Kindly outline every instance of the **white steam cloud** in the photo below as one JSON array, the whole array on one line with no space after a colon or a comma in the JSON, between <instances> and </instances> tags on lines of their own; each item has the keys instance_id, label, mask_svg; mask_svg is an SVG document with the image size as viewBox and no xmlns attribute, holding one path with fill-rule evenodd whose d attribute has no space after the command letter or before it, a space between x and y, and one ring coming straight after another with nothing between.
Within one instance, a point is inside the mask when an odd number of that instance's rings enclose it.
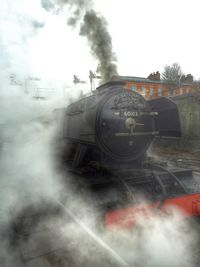
<instances>
[{"instance_id":1,"label":"white steam cloud","mask_svg":"<svg viewBox=\"0 0 200 267\"><path fill-rule=\"evenodd\" d=\"M7 74L15 73L21 76L28 73L31 69L29 62L28 52L29 42L40 30L44 27L45 23L42 16L42 11L39 7L38 1L32 1L28 2L23 0L14 1L14 0L9 1L1 0L0 19L0 30L1 34L0 45L1 56L0 71L0 76L1 80L7 78ZM2 83L0 87L1 91L7 88L3 88Z\"/></svg>"}]
</instances>

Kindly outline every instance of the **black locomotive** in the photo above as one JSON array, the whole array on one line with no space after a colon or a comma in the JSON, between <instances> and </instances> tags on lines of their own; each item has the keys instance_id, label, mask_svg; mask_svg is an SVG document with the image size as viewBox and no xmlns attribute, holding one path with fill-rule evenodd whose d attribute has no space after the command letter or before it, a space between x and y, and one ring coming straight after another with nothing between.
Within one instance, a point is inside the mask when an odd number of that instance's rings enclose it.
<instances>
[{"instance_id":1,"label":"black locomotive","mask_svg":"<svg viewBox=\"0 0 200 267\"><path fill-rule=\"evenodd\" d=\"M113 166L118 167L124 164L131 166L136 163L141 163L147 149L155 136L170 137L180 137L181 132L178 111L175 103L166 98L161 98L147 101L140 95L133 91L129 91L124 88L125 84L122 82L109 82L97 88L91 95L84 97L78 101L68 106L64 112L62 138L67 145L68 153L73 159L73 167L76 168L87 165L91 161L95 161L105 166Z\"/></svg>"},{"instance_id":2,"label":"black locomotive","mask_svg":"<svg viewBox=\"0 0 200 267\"><path fill-rule=\"evenodd\" d=\"M75 174L74 178L76 181L81 178L81 186L89 188L97 200L97 204L103 206L104 213L107 224L122 224L121 214L118 217L118 210L120 206L124 208L131 203L133 207L132 214L138 206L138 199L145 198L152 203L151 208L164 208L168 205L175 205L191 216L196 216L200 214L200 209L193 210L193 202L197 200L200 201L199 187L195 186L191 170L176 169L169 169L160 165L155 162L149 162L146 156L146 152L149 146L155 137L166 138L177 138L181 136L181 129L178 111L176 104L168 98L161 98L149 100L145 100L140 94L126 89L124 82L111 81L99 87L89 95L84 97L68 106L66 109L62 110L62 116L60 128L59 145L59 150L62 156L62 161L67 167L68 171ZM130 217L130 208L123 218L127 223L126 216Z\"/></svg>"}]
</instances>

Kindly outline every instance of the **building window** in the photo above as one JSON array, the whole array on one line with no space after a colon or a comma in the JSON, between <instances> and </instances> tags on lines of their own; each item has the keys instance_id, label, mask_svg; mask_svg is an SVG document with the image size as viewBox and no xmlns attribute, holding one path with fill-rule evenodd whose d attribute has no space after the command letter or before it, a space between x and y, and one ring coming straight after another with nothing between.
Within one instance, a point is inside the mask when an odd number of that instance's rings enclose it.
<instances>
[{"instance_id":1,"label":"building window","mask_svg":"<svg viewBox=\"0 0 200 267\"><path fill-rule=\"evenodd\" d=\"M146 95L146 87L144 86L142 86L142 95Z\"/></svg>"},{"instance_id":2,"label":"building window","mask_svg":"<svg viewBox=\"0 0 200 267\"><path fill-rule=\"evenodd\" d=\"M152 87L150 87L150 96L153 96L154 94L154 88Z\"/></svg>"},{"instance_id":3,"label":"building window","mask_svg":"<svg viewBox=\"0 0 200 267\"><path fill-rule=\"evenodd\" d=\"M162 88L160 86L158 89L158 96L162 96Z\"/></svg>"},{"instance_id":4,"label":"building window","mask_svg":"<svg viewBox=\"0 0 200 267\"><path fill-rule=\"evenodd\" d=\"M175 95L175 88L171 87L169 89L169 96L171 96Z\"/></svg>"},{"instance_id":5,"label":"building window","mask_svg":"<svg viewBox=\"0 0 200 267\"><path fill-rule=\"evenodd\" d=\"M137 87L134 85L132 86L131 87L131 91L137 91Z\"/></svg>"}]
</instances>

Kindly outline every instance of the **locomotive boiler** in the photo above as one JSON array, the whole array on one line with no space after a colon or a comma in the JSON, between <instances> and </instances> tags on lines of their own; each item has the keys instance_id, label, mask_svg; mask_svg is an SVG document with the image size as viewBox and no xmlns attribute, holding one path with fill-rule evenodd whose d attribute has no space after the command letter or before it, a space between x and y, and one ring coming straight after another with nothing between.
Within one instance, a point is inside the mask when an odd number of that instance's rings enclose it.
<instances>
[{"instance_id":1,"label":"locomotive boiler","mask_svg":"<svg viewBox=\"0 0 200 267\"><path fill-rule=\"evenodd\" d=\"M91 161L95 161L105 166L113 166L118 167L123 165L132 166L135 164L141 164L146 152L154 137L158 136L167 137L179 137L181 132L180 127L179 117L176 105L170 99L162 98L147 101L139 94L133 91L129 91L124 88L125 83L116 81L107 83L97 88L91 95L87 96L68 106L64 112L64 116L62 128L63 139L68 151L68 156L72 157L73 161L72 164L74 168L84 166Z\"/></svg>"}]
</instances>

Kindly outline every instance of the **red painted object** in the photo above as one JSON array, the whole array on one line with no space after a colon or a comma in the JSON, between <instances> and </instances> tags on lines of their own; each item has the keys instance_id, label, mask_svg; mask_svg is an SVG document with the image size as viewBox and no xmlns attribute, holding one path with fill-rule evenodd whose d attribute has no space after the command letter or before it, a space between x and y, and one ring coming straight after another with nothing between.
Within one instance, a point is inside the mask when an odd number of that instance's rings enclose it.
<instances>
[{"instance_id":1,"label":"red painted object","mask_svg":"<svg viewBox=\"0 0 200 267\"><path fill-rule=\"evenodd\" d=\"M141 216L144 218L148 218L146 217L153 215L153 214L157 209L159 204L159 200L155 202L150 204L143 204L136 206L126 208L113 211L107 213L105 217L105 224L107 228L130 228L134 226L134 225ZM160 209L163 212L168 212L170 207L174 207L179 209L181 212L184 218L191 217L195 217L199 215L200 215L200 193L198 193L194 194L186 195L174 198L166 199Z\"/></svg>"}]
</instances>

